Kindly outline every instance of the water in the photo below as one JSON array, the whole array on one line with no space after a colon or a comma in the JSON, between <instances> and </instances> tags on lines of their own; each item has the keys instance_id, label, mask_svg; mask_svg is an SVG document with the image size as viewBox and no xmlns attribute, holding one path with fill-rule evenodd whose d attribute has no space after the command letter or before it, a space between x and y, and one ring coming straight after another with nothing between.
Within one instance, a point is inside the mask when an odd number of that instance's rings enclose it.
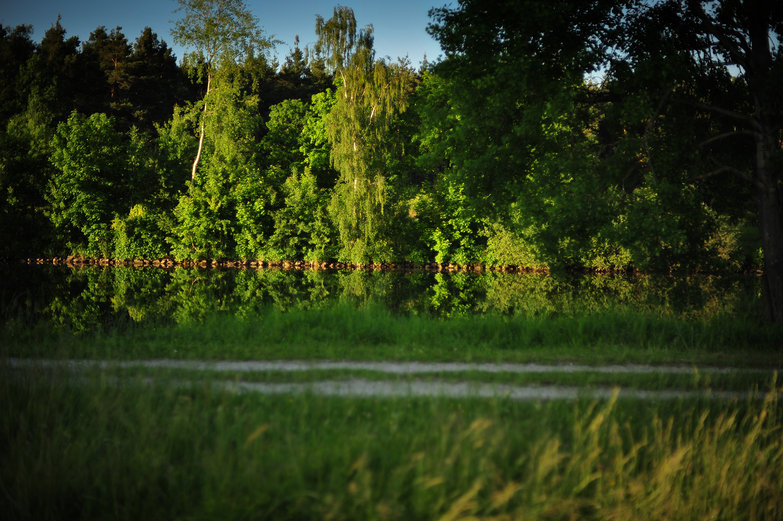
<instances>
[{"instance_id":1,"label":"water","mask_svg":"<svg viewBox=\"0 0 783 521\"><path fill-rule=\"evenodd\" d=\"M657 313L689 318L710 318L718 316L748 316L757 312L761 282L756 276L647 276L493 273L454 273L353 271L331 272L320 271L173 269L130 267L88 267L75 269L58 266L7 265L0 269L0 322L11 320L42 321L79 331L130 323L183 323L201 320L214 313L251 316L271 307L282 310L299 309L322 309L337 305L361 306L382 306L396 313L428 315L441 317L487 313L553 315L625 310Z\"/></svg>"}]
</instances>

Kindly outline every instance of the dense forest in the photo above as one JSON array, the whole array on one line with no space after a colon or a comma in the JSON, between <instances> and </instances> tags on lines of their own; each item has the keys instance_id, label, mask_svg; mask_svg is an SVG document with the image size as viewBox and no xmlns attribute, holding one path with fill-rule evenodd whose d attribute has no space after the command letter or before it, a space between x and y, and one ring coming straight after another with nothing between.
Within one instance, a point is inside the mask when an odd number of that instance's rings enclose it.
<instances>
[{"instance_id":1,"label":"dense forest","mask_svg":"<svg viewBox=\"0 0 783 521\"><path fill-rule=\"evenodd\" d=\"M742 271L764 269L768 314L783 321L783 214L780 201L783 125L782 5L766 0L687 1L577 0L557 2L460 0L455 7L432 8L428 31L441 45L444 57L415 69L405 60L379 59L373 51L373 26L359 28L351 8L337 6L329 18L315 17L317 43L276 58L274 44L241 0L178 0L173 40L195 50L178 61L167 44L147 27L133 42L120 29L98 28L82 43L57 22L35 43L30 26L0 27L0 258L74 255L123 259L227 259L336 261L355 264L405 262L659 271Z\"/></svg>"}]
</instances>

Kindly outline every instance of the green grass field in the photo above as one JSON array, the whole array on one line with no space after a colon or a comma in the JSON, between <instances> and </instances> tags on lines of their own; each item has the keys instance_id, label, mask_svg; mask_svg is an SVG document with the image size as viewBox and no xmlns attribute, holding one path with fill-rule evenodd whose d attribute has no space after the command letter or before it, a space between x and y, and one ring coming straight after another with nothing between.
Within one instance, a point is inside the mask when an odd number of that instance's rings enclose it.
<instances>
[{"instance_id":1,"label":"green grass field","mask_svg":"<svg viewBox=\"0 0 783 521\"><path fill-rule=\"evenodd\" d=\"M393 314L379 307L359 308L339 306L331 309L279 311L271 308L248 319L225 314L213 314L203 321L183 324L126 322L92 332L77 334L45 324L31 324L21 320L9 320L0 330L2 355L27 357L106 358L295 359L405 360L581 362L591 364L618 362L708 364L748 367L783 368L783 326L768 325L746 318L684 319L670 316L617 311L577 315L481 315L446 318Z\"/></svg>"},{"instance_id":2,"label":"green grass field","mask_svg":"<svg viewBox=\"0 0 783 521\"><path fill-rule=\"evenodd\" d=\"M3 360L45 358L56 362L48 369L0 366L0 504L5 519L343 519L347 520L570 519L780 519L783 515L783 411L775 370L782 366L781 329L745 319L706 320L617 312L586 315L432 317L392 314L377 308L340 308L316 311L268 311L251 319L218 314L190 324L123 323L81 334L9 319L0 331ZM643 363L685 366L685 371L611 374L597 370L487 373L475 369L398 375L365 369L289 371L222 371L130 367L63 370L59 364L75 359L142 361L150 358L209 360L363 360L573 363ZM479 382L510 385L698 391L686 398L652 399L621 398L517 401L500 396L491 398L321 396L310 392L276 395L237 391L215 384L229 382L306 383L351 378L379 381ZM713 399L709 394L724 391L750 393L738 399Z\"/></svg>"},{"instance_id":3,"label":"green grass field","mask_svg":"<svg viewBox=\"0 0 783 521\"><path fill-rule=\"evenodd\" d=\"M268 396L217 391L203 374L189 386L170 387L165 377L151 383L137 375L126 375L122 385L98 373L74 382L72 374L26 372L3 375L0 386L0 472L5 519L625 519L779 519L783 511L783 485L778 478L783 467L782 410L776 390L765 398L718 403L702 400L585 400L524 403L501 399L393 398L330 398L311 395Z\"/></svg>"}]
</instances>

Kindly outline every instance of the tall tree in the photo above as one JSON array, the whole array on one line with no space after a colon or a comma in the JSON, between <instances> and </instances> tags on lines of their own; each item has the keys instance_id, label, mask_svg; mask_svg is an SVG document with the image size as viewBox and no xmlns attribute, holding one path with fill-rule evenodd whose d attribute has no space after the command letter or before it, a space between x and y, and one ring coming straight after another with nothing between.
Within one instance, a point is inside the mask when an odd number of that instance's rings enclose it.
<instances>
[{"instance_id":1,"label":"tall tree","mask_svg":"<svg viewBox=\"0 0 783 521\"><path fill-rule=\"evenodd\" d=\"M4 67L12 67L13 61L2 60L4 71L4 87L17 86L17 112L10 115L1 137L0 188L3 192L4 204L0 205L4 222L3 242L14 245L13 255L24 253L39 254L43 251L59 253L47 219L42 217L47 205L45 199L46 185L56 173L49 160L52 152L51 141L59 122L65 120L74 108L83 110L89 107L90 95L84 88L87 84L84 64L78 51L79 41L76 37L67 38L59 19L47 30L41 42L15 74ZM29 49L22 31L11 37L24 55ZM96 69L98 77L101 71Z\"/></svg>"},{"instance_id":2,"label":"tall tree","mask_svg":"<svg viewBox=\"0 0 783 521\"><path fill-rule=\"evenodd\" d=\"M783 5L773 0L666 0L657 2L640 2L630 11L624 41L628 64L637 74L642 75L644 63L675 64L690 63L688 77L668 75L669 85L655 81L655 74L646 75L647 88L657 88L657 113L650 115L653 119L685 106L691 108L691 117L710 122L710 137L702 141L697 151L705 166L699 177L704 181L723 174L734 175L750 184L754 193L764 258L764 299L768 319L783 322L783 207L781 203L781 182L783 178L783 106L779 94L783 84Z\"/></svg>"},{"instance_id":3,"label":"tall tree","mask_svg":"<svg viewBox=\"0 0 783 521\"><path fill-rule=\"evenodd\" d=\"M89 102L85 101L86 95L82 93L80 81L83 77L81 67L78 37L74 36L65 39L66 31L62 26L58 17L56 23L46 31L35 55L29 60L22 80L29 86L28 106L39 102L52 111L56 121L64 121L74 108L83 109Z\"/></svg>"},{"instance_id":4,"label":"tall tree","mask_svg":"<svg viewBox=\"0 0 783 521\"><path fill-rule=\"evenodd\" d=\"M131 48L124 34L119 26L107 32L105 26L99 26L82 45L82 60L92 65L92 70L99 70L102 77L93 79L95 84L93 88L96 92L96 100L94 108L89 112L110 112L118 118L122 127L126 129L130 127L131 106L128 97L131 86L131 81L129 67L129 59Z\"/></svg>"},{"instance_id":5,"label":"tall tree","mask_svg":"<svg viewBox=\"0 0 783 521\"><path fill-rule=\"evenodd\" d=\"M341 257L352 262L390 261L394 254L387 236L390 226L387 161L401 152L397 140L389 138L400 113L406 109L413 86L413 74L405 64L396 65L375 60L373 48L373 31L371 25L358 32L353 10L345 7L337 7L329 21L317 16L316 31L319 38L315 50L324 54L327 67L334 73L337 90L335 103L327 119L327 135L332 146L332 162L340 174L330 209L339 230L342 243Z\"/></svg>"},{"instance_id":6,"label":"tall tree","mask_svg":"<svg viewBox=\"0 0 783 521\"><path fill-rule=\"evenodd\" d=\"M440 260L475 259L487 241L490 223L496 223L545 251L548 265L592 264L592 243L606 220L604 183L599 181L595 166L596 146L586 129L594 118L585 99L592 94L583 78L605 59L603 38L609 26L611 8L619 4L614 0L576 0L544 3L532 0L500 0L493 2L461 0L458 6L432 10L429 31L440 43L447 57L424 80L420 108L424 125L420 134L424 164L437 174L434 188L441 221L435 228L431 242ZM533 259L521 253L513 257Z\"/></svg>"},{"instance_id":7,"label":"tall tree","mask_svg":"<svg viewBox=\"0 0 783 521\"><path fill-rule=\"evenodd\" d=\"M130 58L130 72L133 84L129 94L134 111L134 121L142 128L152 130L154 122L161 124L170 118L176 103L187 98L189 94L186 84L187 79L183 72L177 65L176 58L171 49L147 26L135 41Z\"/></svg>"},{"instance_id":8,"label":"tall tree","mask_svg":"<svg viewBox=\"0 0 783 521\"><path fill-rule=\"evenodd\" d=\"M82 45L82 53L93 53L106 78L112 100L120 97L120 92L128 89L128 60L131 48L124 34L119 26L107 33L104 26L100 26L90 34L90 38Z\"/></svg>"},{"instance_id":9,"label":"tall tree","mask_svg":"<svg viewBox=\"0 0 783 521\"><path fill-rule=\"evenodd\" d=\"M57 230L66 240L66 246L72 251L94 255L110 255L112 245L110 224L113 217L125 211L121 208L124 195L125 160L121 134L115 130L113 119L99 112L88 117L74 111L67 121L60 124L52 141L52 154L50 160L57 170L48 187L47 199L50 204L49 217Z\"/></svg>"},{"instance_id":10,"label":"tall tree","mask_svg":"<svg viewBox=\"0 0 783 521\"><path fill-rule=\"evenodd\" d=\"M0 25L0 77L4 78L0 87L0 126L4 127L9 117L13 114L21 111L26 97L22 87L18 82L22 67L34 53L36 47L30 38L32 31L32 26L26 25L19 25L12 29Z\"/></svg>"},{"instance_id":11,"label":"tall tree","mask_svg":"<svg viewBox=\"0 0 783 521\"><path fill-rule=\"evenodd\" d=\"M206 89L203 99L203 110L199 134L199 146L192 166L191 179L195 178L202 152L205 134L208 101L212 86L213 70L222 61L234 61L239 60L257 50L264 50L272 46L272 42L265 37L258 24L258 20L250 11L243 0L177 0L179 6L174 12L182 12L182 17L176 21L172 33L175 42L188 47L195 47L199 61L204 63L206 78Z\"/></svg>"}]
</instances>

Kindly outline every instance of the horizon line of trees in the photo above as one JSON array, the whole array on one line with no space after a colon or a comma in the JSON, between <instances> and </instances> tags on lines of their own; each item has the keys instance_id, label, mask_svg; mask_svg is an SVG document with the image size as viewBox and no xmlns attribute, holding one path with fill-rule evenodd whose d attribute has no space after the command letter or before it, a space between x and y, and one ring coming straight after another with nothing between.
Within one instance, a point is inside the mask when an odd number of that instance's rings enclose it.
<instances>
[{"instance_id":1,"label":"horizon line of trees","mask_svg":"<svg viewBox=\"0 0 783 521\"><path fill-rule=\"evenodd\" d=\"M543 3L530 0L460 0L456 7L433 8L428 31L439 41L446 57L415 71L404 59L393 62L374 56L372 26L358 28L352 9L336 6L330 19L315 18L318 42L312 49L296 46L280 65L269 53L273 46L241 0L178 0L180 18L173 32L176 42L196 49L178 64L167 45L147 27L132 45L118 28L99 28L82 44L57 23L35 44L29 26L0 27L0 69L6 81L0 90L0 257L77 254L121 258L332 260L357 263L407 261L658 270L747 270L764 266L767 315L783 321L783 219L780 206L783 68L780 49L783 9L772 1L598 0ZM600 85L586 79L597 73L603 78Z\"/></svg>"}]
</instances>

